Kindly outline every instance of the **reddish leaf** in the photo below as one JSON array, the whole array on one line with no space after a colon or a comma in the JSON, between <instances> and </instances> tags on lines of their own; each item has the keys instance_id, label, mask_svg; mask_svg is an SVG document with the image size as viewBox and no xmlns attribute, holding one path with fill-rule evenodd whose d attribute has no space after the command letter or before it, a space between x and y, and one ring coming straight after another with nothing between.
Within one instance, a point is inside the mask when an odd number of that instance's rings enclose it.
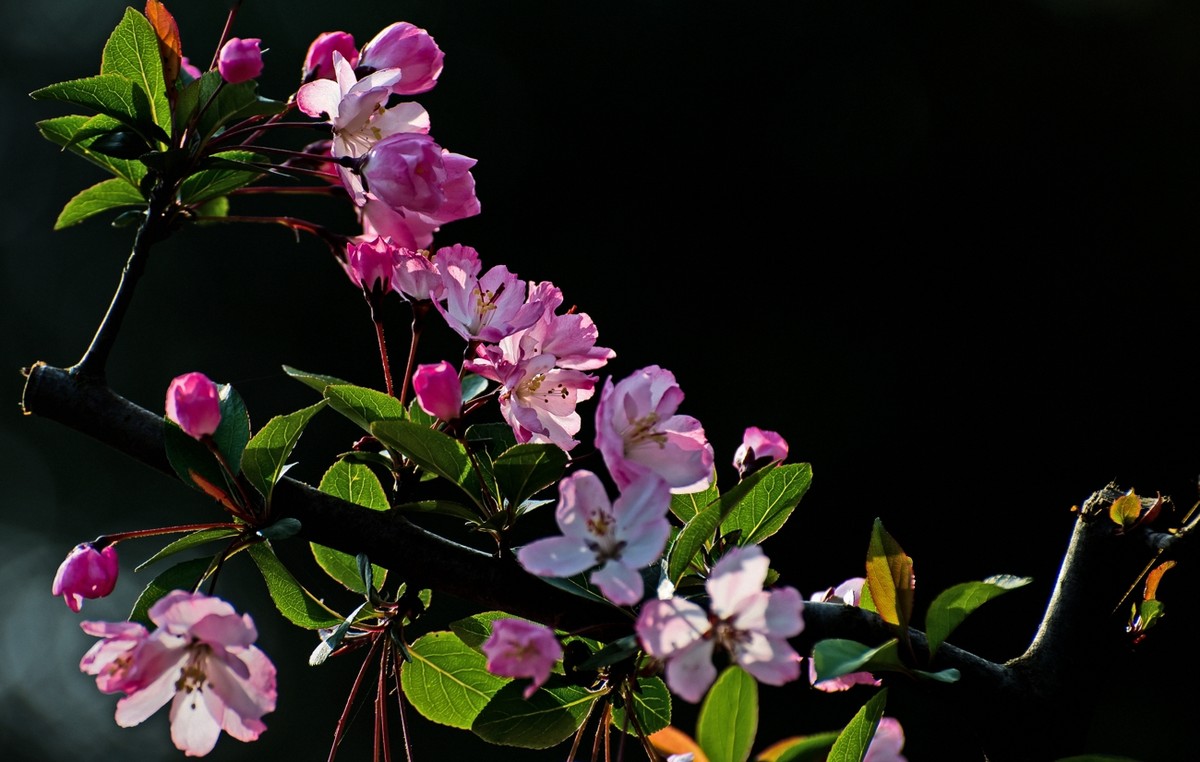
<instances>
[{"instance_id":1,"label":"reddish leaf","mask_svg":"<svg viewBox=\"0 0 1200 762\"><path fill-rule=\"evenodd\" d=\"M174 85L180 71L182 52L181 40L178 26L174 18L160 0L146 0L145 15L158 36L160 56L162 60L167 91L173 102Z\"/></svg>"}]
</instances>

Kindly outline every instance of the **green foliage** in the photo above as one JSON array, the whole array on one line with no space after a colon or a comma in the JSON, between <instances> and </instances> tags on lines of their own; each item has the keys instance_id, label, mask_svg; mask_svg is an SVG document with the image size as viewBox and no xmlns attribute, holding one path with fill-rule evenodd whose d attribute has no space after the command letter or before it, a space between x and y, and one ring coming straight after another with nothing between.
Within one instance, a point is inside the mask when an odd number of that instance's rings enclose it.
<instances>
[{"instance_id":1,"label":"green foliage","mask_svg":"<svg viewBox=\"0 0 1200 762\"><path fill-rule=\"evenodd\" d=\"M140 623L149 628L155 627L147 613L154 603L173 590L178 589L193 591L201 584L211 563L211 558L201 557L183 561L167 569L155 577L143 590L134 604L128 621Z\"/></svg>"},{"instance_id":2,"label":"green foliage","mask_svg":"<svg viewBox=\"0 0 1200 762\"><path fill-rule=\"evenodd\" d=\"M758 689L756 680L739 666L729 666L724 669L713 684L701 705L697 721L697 741L710 762L745 762L749 757L757 731L758 721Z\"/></svg>"},{"instance_id":3,"label":"green foliage","mask_svg":"<svg viewBox=\"0 0 1200 762\"><path fill-rule=\"evenodd\" d=\"M756 493L757 487L767 475L773 472L775 466L770 466L752 474L693 516L676 536L667 553L668 561L667 576L676 587L702 549L711 548L718 528L727 517L745 501L753 504L766 498L764 493Z\"/></svg>"},{"instance_id":4,"label":"green foliage","mask_svg":"<svg viewBox=\"0 0 1200 762\"><path fill-rule=\"evenodd\" d=\"M243 400L230 384L220 384L218 390L221 420L212 438L230 470L228 475L210 450L203 444L185 433L174 423L164 418L164 444L169 461L179 477L186 483L225 503L238 491L228 478L240 472L244 452L250 439L250 420ZM228 497L223 499L212 491L216 487Z\"/></svg>"},{"instance_id":5,"label":"green foliage","mask_svg":"<svg viewBox=\"0 0 1200 762\"><path fill-rule=\"evenodd\" d=\"M474 719L471 730L482 739L494 744L530 749L545 749L564 741L584 723L598 695L578 686L555 683L553 679L527 699L523 695L524 687L520 681L511 682L498 690Z\"/></svg>"},{"instance_id":6,"label":"green foliage","mask_svg":"<svg viewBox=\"0 0 1200 762\"><path fill-rule=\"evenodd\" d=\"M193 532L168 544L134 569L139 571L166 557L221 539L227 539L240 534L240 530L232 528L212 528Z\"/></svg>"},{"instance_id":7,"label":"green foliage","mask_svg":"<svg viewBox=\"0 0 1200 762\"><path fill-rule=\"evenodd\" d=\"M320 374L306 372L284 364L282 368L287 375L303 383L323 395L326 387L331 385L350 386L349 383L335 376ZM333 406L335 410L338 407Z\"/></svg>"},{"instance_id":8,"label":"green foliage","mask_svg":"<svg viewBox=\"0 0 1200 762\"><path fill-rule=\"evenodd\" d=\"M979 582L968 582L955 585L941 592L930 605L926 615L926 633L931 657L935 654L940 645L959 624L971 613L988 601L1008 591L1022 587L1031 582L1031 578L1008 575L996 575Z\"/></svg>"},{"instance_id":9,"label":"green foliage","mask_svg":"<svg viewBox=\"0 0 1200 762\"><path fill-rule=\"evenodd\" d=\"M274 417L255 434L246 445L242 466L247 479L269 502L274 486L284 473L286 463L304 430L314 415L326 405L323 401L292 413Z\"/></svg>"},{"instance_id":10,"label":"green foliage","mask_svg":"<svg viewBox=\"0 0 1200 762\"><path fill-rule=\"evenodd\" d=\"M470 729L479 713L499 690L510 681L492 674L486 670L486 659L482 653L468 645L452 632L438 631L425 634L410 645L411 662L405 664L400 675L405 697L420 714L433 722L462 729Z\"/></svg>"},{"instance_id":11,"label":"green foliage","mask_svg":"<svg viewBox=\"0 0 1200 762\"><path fill-rule=\"evenodd\" d=\"M112 209L143 206L145 201L140 192L123 179L111 178L83 190L69 200L55 221L54 229L59 230L79 223L93 216Z\"/></svg>"},{"instance_id":12,"label":"green foliage","mask_svg":"<svg viewBox=\"0 0 1200 762\"><path fill-rule=\"evenodd\" d=\"M884 688L874 695L856 714L841 732L830 750L827 762L862 762L873 738L886 705L887 689Z\"/></svg>"},{"instance_id":13,"label":"green foliage","mask_svg":"<svg viewBox=\"0 0 1200 762\"><path fill-rule=\"evenodd\" d=\"M331 408L342 414L368 433L371 433L371 424L377 421L406 418L406 412L399 400L383 392L359 386L337 384L324 386L322 391ZM319 379L324 377L306 377Z\"/></svg>"},{"instance_id":14,"label":"green foliage","mask_svg":"<svg viewBox=\"0 0 1200 762\"><path fill-rule=\"evenodd\" d=\"M629 719L624 702L615 701L612 715L611 724L629 734L634 735L638 729L649 735L670 725L672 707L670 693L665 683L658 677L647 677L638 679L635 689L630 691L633 704L633 723Z\"/></svg>"},{"instance_id":15,"label":"green foliage","mask_svg":"<svg viewBox=\"0 0 1200 762\"><path fill-rule=\"evenodd\" d=\"M249 551L267 586L268 592L278 611L293 624L311 630L334 627L343 622L344 618L330 611L311 593L301 585L278 558L266 540L250 546Z\"/></svg>"},{"instance_id":16,"label":"green foliage","mask_svg":"<svg viewBox=\"0 0 1200 762\"><path fill-rule=\"evenodd\" d=\"M320 491L374 511L385 511L390 507L385 491L373 471L366 465L339 460L325 472L319 486ZM311 550L319 566L334 579L350 590L365 595L366 591L355 556L314 543L310 543ZM383 585L387 570L373 564L372 573L376 590Z\"/></svg>"},{"instance_id":17,"label":"green foliage","mask_svg":"<svg viewBox=\"0 0 1200 762\"><path fill-rule=\"evenodd\" d=\"M907 627L911 619L913 600L912 560L905 554L898 544L884 528L878 517L873 525L866 564L866 576L875 610L888 623L897 626L901 639L907 641L908 635Z\"/></svg>"},{"instance_id":18,"label":"green foliage","mask_svg":"<svg viewBox=\"0 0 1200 762\"><path fill-rule=\"evenodd\" d=\"M131 187L138 188L146 174L146 166L139 161L115 157L92 148L101 138L121 129L123 125L117 120L105 115L86 116L70 115L40 121L36 124L43 137L73 152L115 176L124 179Z\"/></svg>"},{"instance_id":19,"label":"green foliage","mask_svg":"<svg viewBox=\"0 0 1200 762\"><path fill-rule=\"evenodd\" d=\"M729 512L721 523L721 534L727 535L740 530L738 546L758 544L779 531L808 489L812 480L812 469L809 463L778 465L764 469L762 478Z\"/></svg>"},{"instance_id":20,"label":"green foliage","mask_svg":"<svg viewBox=\"0 0 1200 762\"><path fill-rule=\"evenodd\" d=\"M445 434L406 420L380 420L370 424L370 432L392 452L401 454L420 467L445 479L457 486L478 506L483 507L482 486L478 475L462 442Z\"/></svg>"},{"instance_id":21,"label":"green foliage","mask_svg":"<svg viewBox=\"0 0 1200 762\"><path fill-rule=\"evenodd\" d=\"M567 454L558 446L551 444L529 444L517 445L501 454L493 463L492 470L497 486L505 504L515 508L543 490L555 484L564 474L567 464Z\"/></svg>"}]
</instances>

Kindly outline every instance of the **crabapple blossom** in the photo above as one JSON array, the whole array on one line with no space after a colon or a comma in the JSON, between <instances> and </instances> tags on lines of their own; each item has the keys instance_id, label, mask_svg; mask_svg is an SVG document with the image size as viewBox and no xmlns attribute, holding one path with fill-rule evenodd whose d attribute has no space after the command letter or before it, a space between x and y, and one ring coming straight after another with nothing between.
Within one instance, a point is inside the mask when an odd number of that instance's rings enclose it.
<instances>
[{"instance_id":1,"label":"crabapple blossom","mask_svg":"<svg viewBox=\"0 0 1200 762\"><path fill-rule=\"evenodd\" d=\"M362 158L357 169L367 192L392 208L426 212L436 211L445 201L444 186L446 174L443 158L443 150L427 133L413 132L398 132L376 142Z\"/></svg>"},{"instance_id":2,"label":"crabapple blossom","mask_svg":"<svg viewBox=\"0 0 1200 762\"><path fill-rule=\"evenodd\" d=\"M191 372L176 377L170 382L166 395L165 409L167 418L175 423L188 435L198 440L215 432L220 424L221 416L219 392L215 383L199 372Z\"/></svg>"},{"instance_id":3,"label":"crabapple blossom","mask_svg":"<svg viewBox=\"0 0 1200 762\"><path fill-rule=\"evenodd\" d=\"M261 39L255 38L230 38L222 47L218 55L217 67L222 79L229 84L236 84L254 79L261 74L263 67L263 59L260 47Z\"/></svg>"},{"instance_id":4,"label":"crabapple blossom","mask_svg":"<svg viewBox=\"0 0 1200 762\"><path fill-rule=\"evenodd\" d=\"M444 54L427 31L407 22L395 22L382 30L362 48L358 61L359 66L372 70L398 67L404 75L390 87L392 92L403 95L426 92L434 87L442 71Z\"/></svg>"},{"instance_id":5,"label":"crabapple blossom","mask_svg":"<svg viewBox=\"0 0 1200 762\"><path fill-rule=\"evenodd\" d=\"M528 303L542 303L544 311L534 324L501 340L497 346L480 346L477 351L480 356L471 362L483 368L505 362L514 363L539 355L553 355L557 367L578 370L589 370L601 367L616 355L612 349L595 346L598 334L595 324L586 313L569 312L564 314L556 314L563 301L562 291L547 281L529 285Z\"/></svg>"},{"instance_id":6,"label":"crabapple blossom","mask_svg":"<svg viewBox=\"0 0 1200 762\"><path fill-rule=\"evenodd\" d=\"M892 717L885 716L880 719L873 737L863 758L863 762L907 762L907 758L902 754L905 738L903 729L899 721Z\"/></svg>"},{"instance_id":7,"label":"crabapple blossom","mask_svg":"<svg viewBox=\"0 0 1200 762\"><path fill-rule=\"evenodd\" d=\"M499 676L518 678L529 677L533 680L523 693L525 699L530 698L549 677L553 666L563 655L562 646L553 631L543 625L521 619L507 618L493 621L490 637L482 644L482 649L487 658L487 671Z\"/></svg>"},{"instance_id":8,"label":"crabapple blossom","mask_svg":"<svg viewBox=\"0 0 1200 762\"><path fill-rule=\"evenodd\" d=\"M818 681L814 662L810 657L808 661L809 671L809 679L815 689L827 692L835 692L847 690L855 685L863 685L878 686L883 684L870 673L863 671L851 673L824 680ZM839 602L845 605L857 607L861 605L861 593L866 580L861 577L853 577L832 588L813 594L808 600L815 602Z\"/></svg>"},{"instance_id":9,"label":"crabapple blossom","mask_svg":"<svg viewBox=\"0 0 1200 762\"><path fill-rule=\"evenodd\" d=\"M477 274L481 268L477 253L472 247L460 246L443 256L443 249L439 249L436 257L445 288L446 304L434 303L453 331L469 341L498 342L507 336L532 325L542 314L544 307L541 302L526 302L526 283L502 265L494 266L481 276Z\"/></svg>"},{"instance_id":10,"label":"crabapple blossom","mask_svg":"<svg viewBox=\"0 0 1200 762\"><path fill-rule=\"evenodd\" d=\"M303 66L302 82L306 83L318 79L336 79L333 57L335 51L342 55L352 68L357 66L359 54L352 35L343 31L332 31L319 34L309 46Z\"/></svg>"},{"instance_id":11,"label":"crabapple blossom","mask_svg":"<svg viewBox=\"0 0 1200 762\"><path fill-rule=\"evenodd\" d=\"M444 286L437 266L428 249L399 248L396 258L396 265L392 277L392 288L410 301L427 301L440 299L444 293Z\"/></svg>"},{"instance_id":12,"label":"crabapple blossom","mask_svg":"<svg viewBox=\"0 0 1200 762\"><path fill-rule=\"evenodd\" d=\"M79 612L84 598L93 599L105 597L113 591L118 576L119 566L115 545L109 544L99 550L89 541L75 546L60 565L52 584L52 595L61 596L72 611Z\"/></svg>"},{"instance_id":13,"label":"crabapple blossom","mask_svg":"<svg viewBox=\"0 0 1200 762\"><path fill-rule=\"evenodd\" d=\"M590 471L579 470L559 482L559 500L555 516L563 536L538 539L520 548L517 553L518 562L530 573L548 577L569 577L599 565L589 578L608 599L619 605L634 605L642 599L644 588L640 569L653 563L660 557L670 534L670 526L666 517L671 499L667 484L654 474L648 474L626 486L611 504L605 487L599 477Z\"/></svg>"},{"instance_id":14,"label":"crabapple blossom","mask_svg":"<svg viewBox=\"0 0 1200 762\"><path fill-rule=\"evenodd\" d=\"M122 728L138 725L170 701L171 740L188 756L203 756L212 751L222 730L240 741L254 741L266 728L262 716L276 709L276 669L265 654L253 644L258 634L249 614L239 616L228 602L203 594L174 589L149 608L148 617L158 627L151 632L138 623L82 622L83 631L104 639L92 646L80 662L81 671L96 676L97 687L104 693L124 693L117 703L115 719Z\"/></svg>"},{"instance_id":15,"label":"crabapple blossom","mask_svg":"<svg viewBox=\"0 0 1200 762\"><path fill-rule=\"evenodd\" d=\"M383 293L390 292L397 261L397 251L388 238L378 237L368 240L359 240L347 244L343 268L352 281L367 291L374 291L378 289Z\"/></svg>"},{"instance_id":16,"label":"crabapple blossom","mask_svg":"<svg viewBox=\"0 0 1200 762\"><path fill-rule=\"evenodd\" d=\"M450 363L444 360L434 364L423 364L418 366L413 375L412 382L418 404L426 412L443 421L450 421L459 417L462 404L462 387L458 373Z\"/></svg>"},{"instance_id":17,"label":"crabapple blossom","mask_svg":"<svg viewBox=\"0 0 1200 762\"><path fill-rule=\"evenodd\" d=\"M643 604L636 623L636 631L643 649L651 656L666 663L666 680L672 691L689 702L696 703L703 697L718 674L712 660L715 645L727 649L735 663L760 681L772 685L780 685L796 679L800 673L800 657L786 640L803 631L803 599L794 588L784 587L764 592L763 585L769 570L769 561L758 546L732 548L714 565L706 582L706 590L710 599L709 612L691 601L678 597L654 599Z\"/></svg>"},{"instance_id":18,"label":"crabapple blossom","mask_svg":"<svg viewBox=\"0 0 1200 762\"><path fill-rule=\"evenodd\" d=\"M786 459L788 452L788 443L778 433L752 426L745 429L742 442L735 452L733 463L739 474L743 478L767 463Z\"/></svg>"},{"instance_id":19,"label":"crabapple blossom","mask_svg":"<svg viewBox=\"0 0 1200 762\"><path fill-rule=\"evenodd\" d=\"M648 471L656 473L668 482L674 493L689 493L705 489L713 480L714 453L700 422L691 416L677 415L675 411L684 396L672 373L654 364L641 369L616 384L609 377L602 390L595 414L596 444L613 479L621 487Z\"/></svg>"}]
</instances>

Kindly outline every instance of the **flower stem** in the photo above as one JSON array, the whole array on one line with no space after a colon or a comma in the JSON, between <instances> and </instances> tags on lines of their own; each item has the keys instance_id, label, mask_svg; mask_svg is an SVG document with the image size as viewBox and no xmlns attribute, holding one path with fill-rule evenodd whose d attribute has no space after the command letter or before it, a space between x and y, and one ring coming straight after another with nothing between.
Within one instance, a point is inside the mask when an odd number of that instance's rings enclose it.
<instances>
[{"instance_id":1,"label":"flower stem","mask_svg":"<svg viewBox=\"0 0 1200 762\"><path fill-rule=\"evenodd\" d=\"M395 397L393 382L387 350L383 323L377 309L378 293L364 288L363 293L370 310L370 316L375 328L385 382L387 395Z\"/></svg>"},{"instance_id":2,"label":"flower stem","mask_svg":"<svg viewBox=\"0 0 1200 762\"><path fill-rule=\"evenodd\" d=\"M368 668L372 660L372 656L379 646L383 636L377 635L372 638L372 643L352 686L342 713L337 722L334 739L327 762L333 762L338 748L345 735L347 724L352 707Z\"/></svg>"},{"instance_id":3,"label":"flower stem","mask_svg":"<svg viewBox=\"0 0 1200 762\"><path fill-rule=\"evenodd\" d=\"M415 366L417 347L423 329L424 319L430 308L432 302L424 301L416 301L411 303L413 313L411 327L409 350L400 393L399 400L402 406L406 404L407 391L410 385Z\"/></svg>"},{"instance_id":4,"label":"flower stem","mask_svg":"<svg viewBox=\"0 0 1200 762\"><path fill-rule=\"evenodd\" d=\"M221 528L242 529L242 525L231 522L217 522L213 523L200 523L150 529L136 530L125 532L102 535L92 542L99 548L125 540L176 533L190 532Z\"/></svg>"}]
</instances>

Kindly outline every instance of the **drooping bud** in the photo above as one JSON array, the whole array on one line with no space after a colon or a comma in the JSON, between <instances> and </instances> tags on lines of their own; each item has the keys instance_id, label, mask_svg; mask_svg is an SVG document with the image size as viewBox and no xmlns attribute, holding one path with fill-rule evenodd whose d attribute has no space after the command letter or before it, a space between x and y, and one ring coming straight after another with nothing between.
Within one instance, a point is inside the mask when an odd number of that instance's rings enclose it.
<instances>
[{"instance_id":1,"label":"drooping bud","mask_svg":"<svg viewBox=\"0 0 1200 762\"><path fill-rule=\"evenodd\" d=\"M91 542L76 545L60 565L52 585L52 595L61 596L72 611L80 612L83 598L94 599L109 595L115 587L119 567L115 546L110 544L98 551Z\"/></svg>"}]
</instances>

